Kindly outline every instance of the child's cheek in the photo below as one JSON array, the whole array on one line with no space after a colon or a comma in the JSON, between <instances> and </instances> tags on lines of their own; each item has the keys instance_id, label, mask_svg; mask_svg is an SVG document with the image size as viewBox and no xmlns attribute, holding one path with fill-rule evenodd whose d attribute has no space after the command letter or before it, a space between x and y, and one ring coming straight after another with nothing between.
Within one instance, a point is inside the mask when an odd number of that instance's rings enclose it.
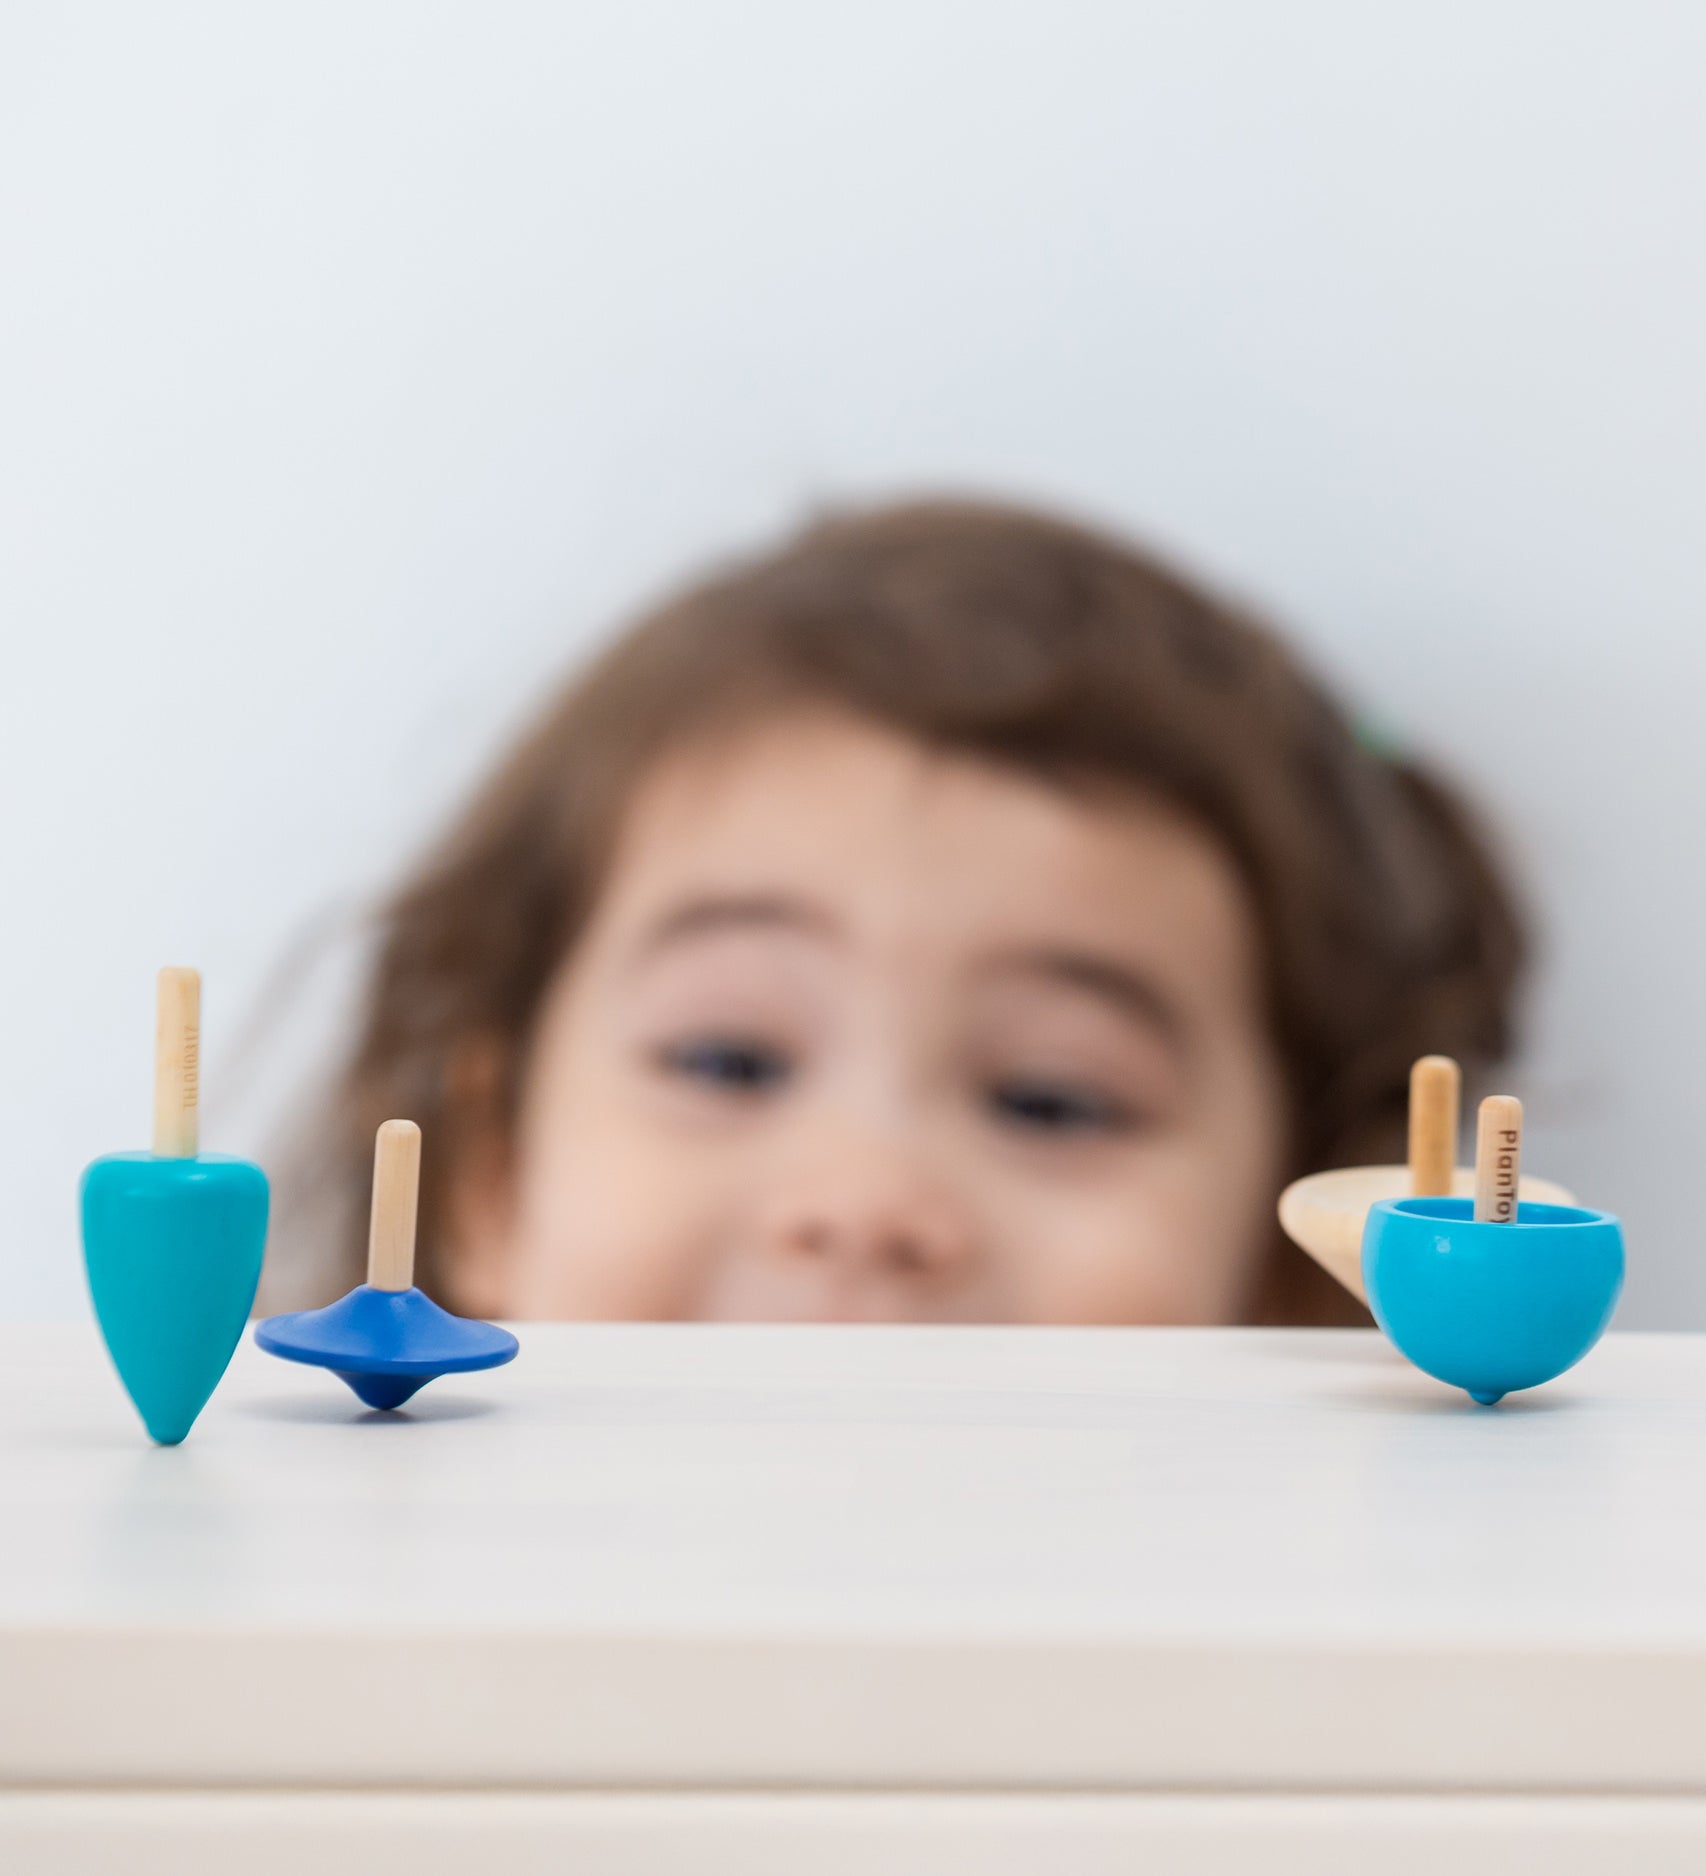
<instances>
[{"instance_id":1,"label":"child's cheek","mask_svg":"<svg viewBox=\"0 0 1706 1876\"><path fill-rule=\"evenodd\" d=\"M651 1145L643 1133L620 1125L582 1125L574 1146L536 1150L523 1170L524 1194L516 1262L518 1300L527 1316L616 1320L689 1318L699 1313L699 1300L716 1257L729 1168L706 1155Z\"/></svg>"},{"instance_id":2,"label":"child's cheek","mask_svg":"<svg viewBox=\"0 0 1706 1876\"><path fill-rule=\"evenodd\" d=\"M1189 1325L1224 1323L1237 1318L1254 1255L1244 1223L1186 1163L1167 1164L1164 1157L1140 1162L1121 1183L1072 1191L1016 1192L1000 1212L999 1234L989 1253L1011 1288L1016 1319L1036 1322Z\"/></svg>"}]
</instances>

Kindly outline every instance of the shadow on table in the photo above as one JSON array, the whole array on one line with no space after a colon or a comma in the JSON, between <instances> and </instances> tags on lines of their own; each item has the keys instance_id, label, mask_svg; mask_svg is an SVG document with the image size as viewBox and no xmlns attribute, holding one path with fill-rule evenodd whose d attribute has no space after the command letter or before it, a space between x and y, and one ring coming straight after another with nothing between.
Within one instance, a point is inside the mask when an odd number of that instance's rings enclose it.
<instances>
[{"instance_id":1,"label":"shadow on table","mask_svg":"<svg viewBox=\"0 0 1706 1876\"><path fill-rule=\"evenodd\" d=\"M1293 1362L1332 1370L1332 1385L1320 1396L1356 1409L1404 1415L1481 1416L1546 1414L1576 1405L1568 1391L1560 1394L1551 1387L1507 1395L1492 1408L1475 1403L1465 1392L1428 1379L1375 1330L1301 1330L1276 1337L1263 1349L1264 1359ZM1367 1385L1345 1378L1348 1369L1363 1370Z\"/></svg>"},{"instance_id":2,"label":"shadow on table","mask_svg":"<svg viewBox=\"0 0 1706 1876\"><path fill-rule=\"evenodd\" d=\"M365 1408L351 1396L328 1392L324 1398L275 1397L234 1403L231 1411L254 1419L310 1425L394 1424L403 1426L479 1419L500 1411L500 1403L451 1395L417 1396L402 1408L386 1411Z\"/></svg>"},{"instance_id":3,"label":"shadow on table","mask_svg":"<svg viewBox=\"0 0 1706 1876\"><path fill-rule=\"evenodd\" d=\"M1438 1384L1425 1390L1419 1385L1412 1390L1338 1390L1330 1398L1360 1410L1410 1417L1421 1416L1468 1418L1526 1417L1563 1411L1580 1404L1567 1396L1560 1398L1541 1390L1507 1395L1490 1407L1475 1402L1464 1392Z\"/></svg>"}]
</instances>

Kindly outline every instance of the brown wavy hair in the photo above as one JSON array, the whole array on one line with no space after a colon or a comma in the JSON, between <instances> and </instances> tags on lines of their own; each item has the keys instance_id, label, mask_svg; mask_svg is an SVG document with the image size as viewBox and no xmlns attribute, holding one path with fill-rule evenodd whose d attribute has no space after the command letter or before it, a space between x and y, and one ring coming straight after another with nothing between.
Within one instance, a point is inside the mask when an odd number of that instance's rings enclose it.
<instances>
[{"instance_id":1,"label":"brown wavy hair","mask_svg":"<svg viewBox=\"0 0 1706 1876\"><path fill-rule=\"evenodd\" d=\"M1402 1155L1408 1067L1424 1051L1458 1056L1471 1080L1505 1054L1525 941L1511 895L1463 803L1420 766L1367 745L1337 703L1268 628L1126 543L1063 521L1004 506L933 500L819 521L775 552L720 572L642 619L566 688L385 911L363 1022L304 1181L334 1207L326 1225L339 1262L311 1286L332 1294L359 1274L373 1130L389 1115L413 1116L424 1129L420 1281L453 1300L458 1290L447 1193L474 1131L508 1137L541 1000L595 904L627 803L661 755L730 721L807 701L836 703L933 746L990 758L1063 787L1112 781L1159 792L1190 814L1238 863L1262 936L1267 1011L1288 1097L1290 1173ZM1355 1304L1274 1229L1258 1320L1319 1323L1365 1320Z\"/></svg>"}]
</instances>

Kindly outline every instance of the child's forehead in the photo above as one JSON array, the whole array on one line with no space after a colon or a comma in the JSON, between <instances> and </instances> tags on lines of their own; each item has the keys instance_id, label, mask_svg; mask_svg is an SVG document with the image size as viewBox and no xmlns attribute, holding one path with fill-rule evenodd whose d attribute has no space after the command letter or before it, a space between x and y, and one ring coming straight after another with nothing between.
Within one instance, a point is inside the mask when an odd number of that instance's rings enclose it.
<instances>
[{"instance_id":1,"label":"child's forehead","mask_svg":"<svg viewBox=\"0 0 1706 1876\"><path fill-rule=\"evenodd\" d=\"M959 750L928 746L905 733L836 710L801 707L663 757L635 795L605 888L625 923L657 919L687 897L729 894L795 894L843 923L896 918L963 926L1048 927L1074 921L1115 931L1154 920L1158 909L1184 942L1209 942L1216 928L1248 922L1243 889L1230 860L1211 836L1162 798L1112 786L1073 788Z\"/></svg>"},{"instance_id":2,"label":"child's forehead","mask_svg":"<svg viewBox=\"0 0 1706 1876\"><path fill-rule=\"evenodd\" d=\"M638 789L624 829L629 845L657 847L759 839L818 853L833 834L844 858L850 841L868 838L888 855L981 828L999 832L1001 854L1018 844L1120 848L1164 828L1180 844L1212 844L1181 812L1159 797L1110 780L1071 785L965 749L929 743L899 729L830 707L800 706L687 745L660 758Z\"/></svg>"}]
</instances>

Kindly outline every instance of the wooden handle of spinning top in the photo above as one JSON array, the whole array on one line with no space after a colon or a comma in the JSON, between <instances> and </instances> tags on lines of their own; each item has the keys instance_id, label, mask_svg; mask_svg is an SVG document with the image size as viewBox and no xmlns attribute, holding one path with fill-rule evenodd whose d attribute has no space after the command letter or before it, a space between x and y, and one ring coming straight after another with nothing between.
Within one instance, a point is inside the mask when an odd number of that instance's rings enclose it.
<instances>
[{"instance_id":1,"label":"wooden handle of spinning top","mask_svg":"<svg viewBox=\"0 0 1706 1876\"><path fill-rule=\"evenodd\" d=\"M1474 1217L1477 1222L1513 1223L1517 1221L1523 1116L1521 1101L1509 1096L1488 1096L1481 1104L1478 1115Z\"/></svg>"},{"instance_id":2,"label":"wooden handle of spinning top","mask_svg":"<svg viewBox=\"0 0 1706 1876\"><path fill-rule=\"evenodd\" d=\"M1408 1156L1412 1196L1450 1196L1453 1191L1459 1121L1461 1077L1457 1063L1446 1056L1432 1055L1419 1058L1412 1068L1410 1082Z\"/></svg>"},{"instance_id":3,"label":"wooden handle of spinning top","mask_svg":"<svg viewBox=\"0 0 1706 1876\"><path fill-rule=\"evenodd\" d=\"M377 1130L372 1193L367 1281L372 1289L399 1292L412 1288L421 1145L419 1125L406 1119L391 1119Z\"/></svg>"},{"instance_id":4,"label":"wooden handle of spinning top","mask_svg":"<svg viewBox=\"0 0 1706 1876\"><path fill-rule=\"evenodd\" d=\"M153 1152L157 1157L194 1158L198 1150L200 977L195 969L168 966L158 973L153 1135Z\"/></svg>"}]
</instances>

